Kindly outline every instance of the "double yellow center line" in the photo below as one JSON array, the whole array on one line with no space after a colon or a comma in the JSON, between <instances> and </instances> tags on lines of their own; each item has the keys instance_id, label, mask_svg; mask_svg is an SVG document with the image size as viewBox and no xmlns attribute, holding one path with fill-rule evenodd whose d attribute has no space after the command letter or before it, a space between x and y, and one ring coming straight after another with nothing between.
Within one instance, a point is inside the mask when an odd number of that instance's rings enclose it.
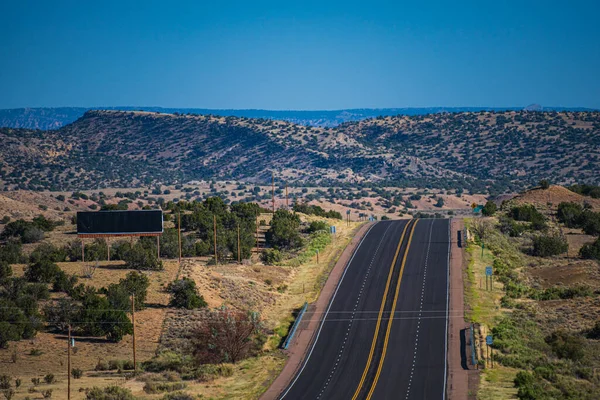
<instances>
[{"instance_id":1,"label":"double yellow center line","mask_svg":"<svg viewBox=\"0 0 600 400\"><path fill-rule=\"evenodd\" d=\"M409 221L404 228L393 259L388 276L379 312L375 330L370 351L365 368L358 386L351 400L357 399L364 385L373 357L375 350L382 319L391 281L395 267L405 236L407 230L412 221ZM366 399L370 400L377 384L383 365L386 353L398 296L399 291L408 252L414 232L418 220L414 220L411 227L406 248L404 252L398 279L395 290L392 307L389 316L382 352L377 369L376 373L368 393Z\"/></svg>"}]
</instances>

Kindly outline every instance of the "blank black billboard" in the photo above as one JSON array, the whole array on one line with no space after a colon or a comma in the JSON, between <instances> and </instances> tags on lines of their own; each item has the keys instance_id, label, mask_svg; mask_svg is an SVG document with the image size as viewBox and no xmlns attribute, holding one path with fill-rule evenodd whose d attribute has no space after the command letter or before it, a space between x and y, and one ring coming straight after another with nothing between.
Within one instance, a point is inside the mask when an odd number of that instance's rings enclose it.
<instances>
[{"instance_id":1,"label":"blank black billboard","mask_svg":"<svg viewBox=\"0 0 600 400\"><path fill-rule=\"evenodd\" d=\"M110 211L88 212L77 212L77 234L92 235L96 234L101 235L117 235L130 234L134 235L153 234L159 234L163 232L163 219L162 210L141 210L137 211Z\"/></svg>"}]
</instances>

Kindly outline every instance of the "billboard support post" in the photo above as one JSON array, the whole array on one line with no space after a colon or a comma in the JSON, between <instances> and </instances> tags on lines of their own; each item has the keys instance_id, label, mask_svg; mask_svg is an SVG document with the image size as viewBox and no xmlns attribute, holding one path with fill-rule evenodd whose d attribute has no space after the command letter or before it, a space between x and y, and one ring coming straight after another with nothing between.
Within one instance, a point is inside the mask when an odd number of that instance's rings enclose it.
<instances>
[{"instance_id":1,"label":"billboard support post","mask_svg":"<svg viewBox=\"0 0 600 400\"><path fill-rule=\"evenodd\" d=\"M85 262L85 257L84 242L83 238L81 238L81 242L82 258L82 262Z\"/></svg>"},{"instance_id":2,"label":"billboard support post","mask_svg":"<svg viewBox=\"0 0 600 400\"><path fill-rule=\"evenodd\" d=\"M110 261L110 247L109 238L107 237L106 236L105 241L107 248L107 261L111 262Z\"/></svg>"},{"instance_id":3,"label":"billboard support post","mask_svg":"<svg viewBox=\"0 0 600 400\"><path fill-rule=\"evenodd\" d=\"M275 197L274 180L274 173L272 170L272 209L273 215L275 212Z\"/></svg>"},{"instance_id":4,"label":"billboard support post","mask_svg":"<svg viewBox=\"0 0 600 400\"><path fill-rule=\"evenodd\" d=\"M157 258L160 259L160 236L155 237L157 238Z\"/></svg>"},{"instance_id":5,"label":"billboard support post","mask_svg":"<svg viewBox=\"0 0 600 400\"><path fill-rule=\"evenodd\" d=\"M71 396L71 372L72 374L71 367L71 326L69 323L68 328L68 360L67 364L68 386L67 390L68 400L70 400Z\"/></svg>"},{"instance_id":6,"label":"billboard support post","mask_svg":"<svg viewBox=\"0 0 600 400\"><path fill-rule=\"evenodd\" d=\"M259 226L258 215L257 213L256 220L256 239L255 237L256 244L256 248L258 254L259 246L258 236L259 234Z\"/></svg>"}]
</instances>

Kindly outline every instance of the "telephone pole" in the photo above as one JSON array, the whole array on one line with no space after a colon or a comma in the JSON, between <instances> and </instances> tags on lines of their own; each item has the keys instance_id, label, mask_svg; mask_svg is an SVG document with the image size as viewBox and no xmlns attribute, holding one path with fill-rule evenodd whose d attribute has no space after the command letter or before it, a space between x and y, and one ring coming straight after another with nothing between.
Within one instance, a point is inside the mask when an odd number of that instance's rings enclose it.
<instances>
[{"instance_id":1,"label":"telephone pole","mask_svg":"<svg viewBox=\"0 0 600 400\"><path fill-rule=\"evenodd\" d=\"M273 215L275 212L275 197L274 180L274 173L272 170L272 209Z\"/></svg>"},{"instance_id":2,"label":"telephone pole","mask_svg":"<svg viewBox=\"0 0 600 400\"><path fill-rule=\"evenodd\" d=\"M133 328L132 335L133 356L134 372L134 376L137 372L136 353L136 344L135 323L135 295L136 294L132 293L131 301L132 315L132 324Z\"/></svg>"},{"instance_id":3,"label":"telephone pole","mask_svg":"<svg viewBox=\"0 0 600 400\"><path fill-rule=\"evenodd\" d=\"M68 367L67 365L68 371L67 370L68 379L68 400L70 400L71 396L71 326L69 323L68 328Z\"/></svg>"},{"instance_id":4,"label":"telephone pole","mask_svg":"<svg viewBox=\"0 0 600 400\"><path fill-rule=\"evenodd\" d=\"M214 251L215 263L216 265L218 261L217 252L217 233L216 228L217 230L216 219L216 215L213 215L214 236Z\"/></svg>"},{"instance_id":5,"label":"telephone pole","mask_svg":"<svg viewBox=\"0 0 600 400\"><path fill-rule=\"evenodd\" d=\"M259 241L258 237L259 233L259 226L258 215L257 213L256 220L256 235L255 240L257 253L258 253L259 247Z\"/></svg>"},{"instance_id":6,"label":"telephone pole","mask_svg":"<svg viewBox=\"0 0 600 400\"><path fill-rule=\"evenodd\" d=\"M289 212L289 205L288 192L288 188L287 181L285 187L286 204L286 208Z\"/></svg>"}]
</instances>

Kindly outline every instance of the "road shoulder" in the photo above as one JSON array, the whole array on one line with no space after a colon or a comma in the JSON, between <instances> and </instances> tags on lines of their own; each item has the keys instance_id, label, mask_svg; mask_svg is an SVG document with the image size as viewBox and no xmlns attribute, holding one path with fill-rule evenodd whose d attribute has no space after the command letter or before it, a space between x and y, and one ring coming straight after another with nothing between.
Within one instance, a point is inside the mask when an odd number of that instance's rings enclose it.
<instances>
[{"instance_id":1,"label":"road shoulder","mask_svg":"<svg viewBox=\"0 0 600 400\"><path fill-rule=\"evenodd\" d=\"M461 332L464 333L468 325L465 321L464 312L464 292L463 269L463 253L466 242L464 236L461 241L461 247L459 247L458 232L464 229L463 219L451 219L450 236L451 243L450 252L449 285L448 355L448 365L447 396L449 400L463 400L468 398L469 389L468 386L469 371L463 367L461 352Z\"/></svg>"}]
</instances>

